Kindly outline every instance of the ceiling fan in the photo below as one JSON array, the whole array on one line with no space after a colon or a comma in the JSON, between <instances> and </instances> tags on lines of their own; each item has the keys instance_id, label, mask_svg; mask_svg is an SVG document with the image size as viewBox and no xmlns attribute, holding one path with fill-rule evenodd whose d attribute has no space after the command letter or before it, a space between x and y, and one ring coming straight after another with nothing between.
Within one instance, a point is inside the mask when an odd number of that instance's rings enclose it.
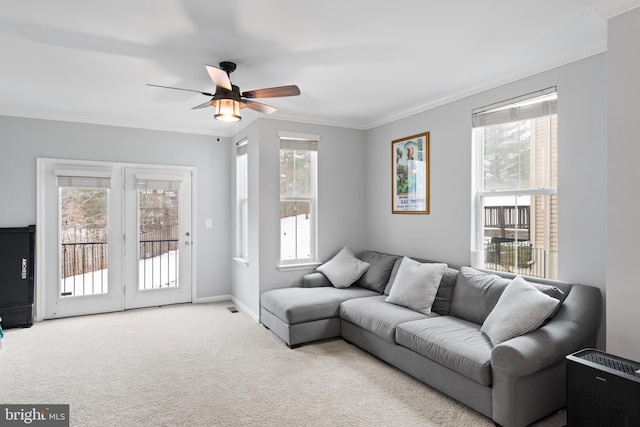
<instances>
[{"instance_id":1,"label":"ceiling fan","mask_svg":"<svg viewBox=\"0 0 640 427\"><path fill-rule=\"evenodd\" d=\"M194 92L210 97L210 100L194 107L191 109L199 109L211 106L216 109L215 118L222 121L237 121L242 120L238 110L246 107L261 113L270 114L276 111L276 108L260 102L253 101L254 98L268 98L292 96L300 95L300 90L297 85L292 85L260 89L241 92L238 86L231 84L229 76L236 68L236 64L228 61L222 61L219 68L211 65L206 65L207 72L217 87L214 93L210 93L196 90L150 84L146 84L150 86Z\"/></svg>"}]
</instances>

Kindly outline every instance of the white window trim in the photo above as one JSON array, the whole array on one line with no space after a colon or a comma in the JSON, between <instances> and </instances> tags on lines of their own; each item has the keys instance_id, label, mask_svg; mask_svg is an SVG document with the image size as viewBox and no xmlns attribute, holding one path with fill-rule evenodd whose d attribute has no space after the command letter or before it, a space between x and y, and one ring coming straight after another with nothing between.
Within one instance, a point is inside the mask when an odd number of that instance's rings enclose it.
<instances>
[{"instance_id":1,"label":"white window trim","mask_svg":"<svg viewBox=\"0 0 640 427\"><path fill-rule=\"evenodd\" d=\"M286 149L298 149L311 151L315 157L312 163L311 178L312 194L299 197L279 197L279 203L285 201L310 200L310 214L313 219L310 232L311 248L310 259L302 258L287 260L280 259L278 267L280 271L302 270L314 268L321 264L317 261L318 245L318 179L317 175L318 159L318 153L317 146L320 139L319 135L285 131L279 131L278 135L280 139L280 146L279 150ZM278 250L281 255L282 233L280 232L279 246Z\"/></svg>"},{"instance_id":2,"label":"white window trim","mask_svg":"<svg viewBox=\"0 0 640 427\"><path fill-rule=\"evenodd\" d=\"M472 110L472 139L473 143L472 180L473 195L472 200L472 211L473 215L471 227L471 267L484 270L484 198L495 196L511 196L528 195L532 196L557 194L557 187L544 187L513 190L501 190L483 191L483 160L482 149L484 145L480 130L484 127L489 125L529 119L557 114L557 86L544 89ZM539 104L539 108L528 108L527 101L545 100ZM506 108L510 105L515 108Z\"/></svg>"},{"instance_id":3,"label":"white window trim","mask_svg":"<svg viewBox=\"0 0 640 427\"><path fill-rule=\"evenodd\" d=\"M249 259L248 224L248 217L246 224L243 220L241 207L242 195L239 193L246 191L246 201L248 206L249 202L248 191L248 139L245 138L237 143L236 152L236 192L235 196L236 202L236 244L235 253L236 255L233 259L240 264L248 266ZM238 160L245 155L244 175L242 179L243 182L239 182ZM243 251L243 243L245 247Z\"/></svg>"}]
</instances>

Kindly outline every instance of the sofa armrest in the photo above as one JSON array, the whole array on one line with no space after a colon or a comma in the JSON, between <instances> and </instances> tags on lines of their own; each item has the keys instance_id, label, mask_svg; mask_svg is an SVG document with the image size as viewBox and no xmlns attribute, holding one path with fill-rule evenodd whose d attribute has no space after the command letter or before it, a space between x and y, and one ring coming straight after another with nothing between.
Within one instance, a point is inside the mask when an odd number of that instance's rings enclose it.
<instances>
[{"instance_id":1,"label":"sofa armrest","mask_svg":"<svg viewBox=\"0 0 640 427\"><path fill-rule=\"evenodd\" d=\"M554 318L545 325L534 332L508 340L494 347L491 359L492 369L496 369L514 377L526 376L564 360L567 355L586 347L595 347L595 343L602 313L602 297L599 289L595 287L582 285L573 285L562 306Z\"/></svg>"},{"instance_id":2,"label":"sofa armrest","mask_svg":"<svg viewBox=\"0 0 640 427\"><path fill-rule=\"evenodd\" d=\"M307 288L318 287L323 287L332 286L331 282L320 272L310 273L303 276L302 280L301 287Z\"/></svg>"}]
</instances>

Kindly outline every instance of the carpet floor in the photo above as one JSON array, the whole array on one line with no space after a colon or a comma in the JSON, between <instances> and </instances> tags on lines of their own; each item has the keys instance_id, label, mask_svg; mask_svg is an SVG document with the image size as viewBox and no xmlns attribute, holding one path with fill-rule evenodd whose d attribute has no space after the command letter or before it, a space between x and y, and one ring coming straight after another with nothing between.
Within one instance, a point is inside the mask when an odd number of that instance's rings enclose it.
<instances>
[{"instance_id":1,"label":"carpet floor","mask_svg":"<svg viewBox=\"0 0 640 427\"><path fill-rule=\"evenodd\" d=\"M242 312L231 313L229 303L185 304L39 322L29 329L6 329L0 352L0 404L69 404L72 426L376 426L475 427L494 426L490 420L359 349L339 339L315 343L291 350L274 335ZM559 427L566 424L566 414L559 413L537 423L535 427Z\"/></svg>"}]
</instances>

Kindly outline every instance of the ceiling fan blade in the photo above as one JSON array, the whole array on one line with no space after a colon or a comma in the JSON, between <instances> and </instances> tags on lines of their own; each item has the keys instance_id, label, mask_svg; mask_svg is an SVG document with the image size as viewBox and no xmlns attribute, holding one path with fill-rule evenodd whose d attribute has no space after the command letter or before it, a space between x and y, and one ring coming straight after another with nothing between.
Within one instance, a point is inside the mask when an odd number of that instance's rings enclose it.
<instances>
[{"instance_id":1,"label":"ceiling fan blade","mask_svg":"<svg viewBox=\"0 0 640 427\"><path fill-rule=\"evenodd\" d=\"M243 99L243 101L246 105L247 108L266 114L270 114L278 110L274 107L258 102Z\"/></svg>"},{"instance_id":2,"label":"ceiling fan blade","mask_svg":"<svg viewBox=\"0 0 640 427\"><path fill-rule=\"evenodd\" d=\"M230 81L227 72L219 68L210 65L206 65L207 72L217 87L218 86L224 88L228 90L232 90L231 82Z\"/></svg>"},{"instance_id":3,"label":"ceiling fan blade","mask_svg":"<svg viewBox=\"0 0 640 427\"><path fill-rule=\"evenodd\" d=\"M151 84L147 84L147 86L157 87L162 88L178 90L193 92L202 94L203 95L212 97L215 96L211 93L201 91L197 90L188 89L173 87L159 85Z\"/></svg>"},{"instance_id":4,"label":"ceiling fan blade","mask_svg":"<svg viewBox=\"0 0 640 427\"><path fill-rule=\"evenodd\" d=\"M248 91L242 93L242 96L248 98L268 98L277 97L296 96L301 94L300 89L295 85L291 85L287 86L275 87Z\"/></svg>"},{"instance_id":5,"label":"ceiling fan blade","mask_svg":"<svg viewBox=\"0 0 640 427\"><path fill-rule=\"evenodd\" d=\"M192 110L196 109L200 109L212 106L213 100L213 99L211 100L206 102L198 105L196 106L191 108Z\"/></svg>"}]
</instances>

